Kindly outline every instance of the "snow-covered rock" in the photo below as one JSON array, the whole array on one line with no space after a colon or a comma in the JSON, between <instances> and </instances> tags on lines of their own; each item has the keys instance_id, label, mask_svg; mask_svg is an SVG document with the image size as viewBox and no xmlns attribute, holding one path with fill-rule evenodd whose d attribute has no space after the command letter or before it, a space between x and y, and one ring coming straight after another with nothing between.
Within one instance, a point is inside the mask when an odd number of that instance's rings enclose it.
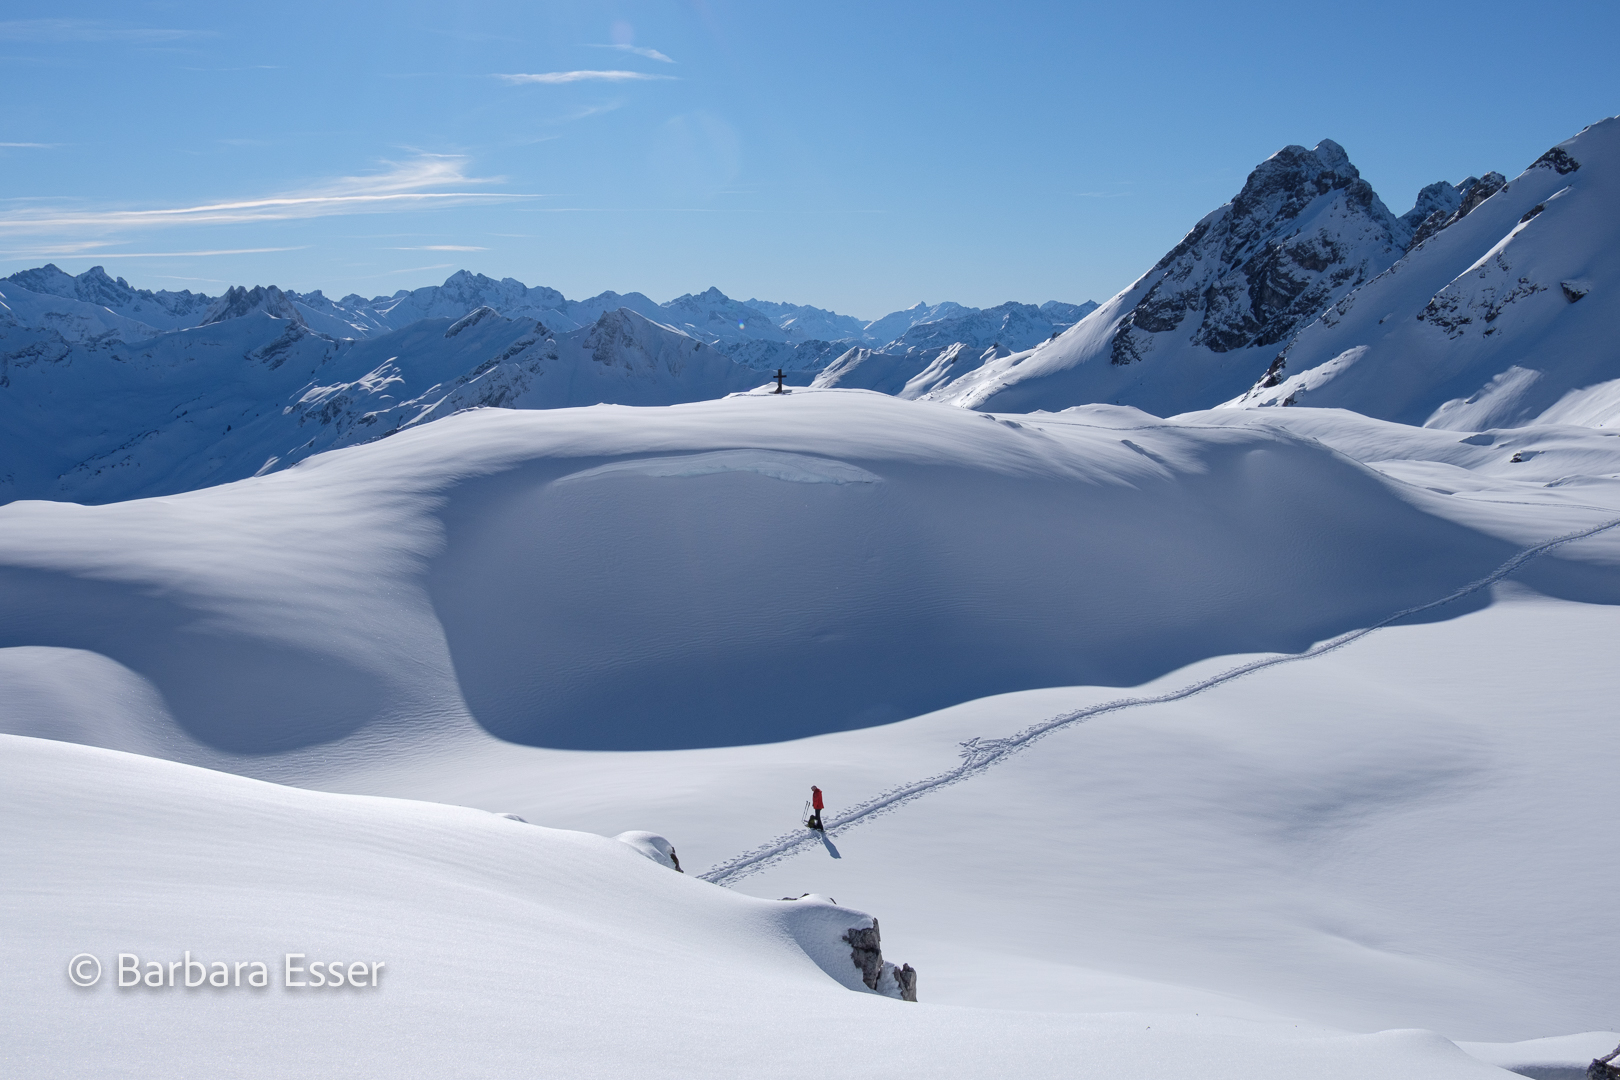
<instances>
[{"instance_id":1,"label":"snow-covered rock","mask_svg":"<svg viewBox=\"0 0 1620 1080\"><path fill-rule=\"evenodd\" d=\"M1620 279L1620 117L1599 122L1552 149L1511 181L1473 184L1452 213L1432 212L1427 236L1387 272L1326 310L1291 341L1265 379L1229 403L1236 407L1299 405L1346 408L1399 422L1473 431L1538 423L1571 423L1600 426L1620 423L1620 365L1613 348L1613 318Z\"/></svg>"},{"instance_id":2,"label":"snow-covered rock","mask_svg":"<svg viewBox=\"0 0 1620 1080\"><path fill-rule=\"evenodd\" d=\"M1411 237L1411 229L1386 208L1336 143L1325 140L1312 149L1289 145L1256 168L1236 198L1206 217L1146 275L1053 340L988 364L933 392L932 398L968 407L1008 411L1051 410L1091 402L1133 405L1162 416L1212 405L1253 382L1297 328L1399 259Z\"/></svg>"},{"instance_id":3,"label":"snow-covered rock","mask_svg":"<svg viewBox=\"0 0 1620 1080\"><path fill-rule=\"evenodd\" d=\"M684 872L673 844L666 838L658 834L642 830L632 830L617 835L613 838L631 847L644 857L658 864L680 872Z\"/></svg>"}]
</instances>

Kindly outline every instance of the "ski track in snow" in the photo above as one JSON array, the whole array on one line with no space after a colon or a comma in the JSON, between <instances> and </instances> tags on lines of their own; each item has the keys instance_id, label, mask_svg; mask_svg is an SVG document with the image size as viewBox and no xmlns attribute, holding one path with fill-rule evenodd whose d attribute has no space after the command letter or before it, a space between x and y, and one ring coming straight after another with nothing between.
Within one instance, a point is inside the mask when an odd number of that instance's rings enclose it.
<instances>
[{"instance_id":1,"label":"ski track in snow","mask_svg":"<svg viewBox=\"0 0 1620 1080\"><path fill-rule=\"evenodd\" d=\"M1278 665L1316 658L1344 647L1402 619L1449 604L1503 580L1530 561L1558 547L1620 527L1620 517L1599 525L1560 536L1522 550L1489 574L1437 600L1401 610L1372 625L1341 634L1300 653L1275 655L1246 663L1164 694L1116 699L1049 717L1005 738L987 739L978 736L961 743L961 763L946 771L885 790L826 822L827 835L834 835L870 821L919 798L972 777L1026 749L1053 732L1104 715L1134 708L1180 701L1232 681ZM817 845L817 834L801 828L782 835L718 864L698 875L699 879L721 885L730 885Z\"/></svg>"}]
</instances>

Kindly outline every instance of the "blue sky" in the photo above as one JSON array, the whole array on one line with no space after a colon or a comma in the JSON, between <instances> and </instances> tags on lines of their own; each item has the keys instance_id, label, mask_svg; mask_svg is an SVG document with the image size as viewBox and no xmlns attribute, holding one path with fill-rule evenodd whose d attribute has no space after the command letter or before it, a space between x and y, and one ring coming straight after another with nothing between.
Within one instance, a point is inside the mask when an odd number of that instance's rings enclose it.
<instances>
[{"instance_id":1,"label":"blue sky","mask_svg":"<svg viewBox=\"0 0 1620 1080\"><path fill-rule=\"evenodd\" d=\"M598 2L160 3L5 3L0 13L0 274L51 261L75 273L98 263L138 285L218 292L235 282L375 295L437 282L457 267L559 288L570 297L637 289L659 300L716 285L730 295L814 304L870 318L916 301L1103 300L1141 274L1203 215L1234 195L1253 166L1283 145L1335 138L1397 214L1424 183L1497 169L1511 176L1550 145L1620 108L1620 4L1577 0L1562 4L856 3Z\"/></svg>"}]
</instances>

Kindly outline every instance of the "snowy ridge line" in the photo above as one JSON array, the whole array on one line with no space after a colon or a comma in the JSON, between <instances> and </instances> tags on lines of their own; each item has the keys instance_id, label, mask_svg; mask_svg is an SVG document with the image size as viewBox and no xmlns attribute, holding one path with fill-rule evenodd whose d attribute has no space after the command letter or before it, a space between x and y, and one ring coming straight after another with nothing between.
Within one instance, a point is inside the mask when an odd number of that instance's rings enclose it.
<instances>
[{"instance_id":1,"label":"snowy ridge line","mask_svg":"<svg viewBox=\"0 0 1620 1080\"><path fill-rule=\"evenodd\" d=\"M1558 547L1620 527L1620 517L1607 522L1548 540L1519 552L1490 573L1437 600L1403 609L1372 625L1341 634L1300 653L1271 656L1243 664L1175 690L1154 696L1123 698L1088 706L1042 720L1008 737L995 739L973 738L960 744L962 761L950 770L888 789L856 805L825 823L829 836L889 813L906 803L969 778L1026 749L1052 732L1099 716L1128 709L1183 700L1223 684L1278 665L1315 658L1337 650L1402 619L1452 603L1503 580L1526 563ZM801 828L737 855L697 875L700 880L722 885L734 883L818 844L815 834Z\"/></svg>"}]
</instances>

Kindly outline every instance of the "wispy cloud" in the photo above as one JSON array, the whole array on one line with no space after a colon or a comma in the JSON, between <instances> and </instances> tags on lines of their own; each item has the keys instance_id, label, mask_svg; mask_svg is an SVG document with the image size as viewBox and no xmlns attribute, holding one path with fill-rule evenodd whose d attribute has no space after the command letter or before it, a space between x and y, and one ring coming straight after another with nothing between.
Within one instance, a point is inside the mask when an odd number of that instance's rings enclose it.
<instances>
[{"instance_id":1,"label":"wispy cloud","mask_svg":"<svg viewBox=\"0 0 1620 1080\"><path fill-rule=\"evenodd\" d=\"M444 263L425 266L392 270L353 279L360 281L429 271L457 267L457 263Z\"/></svg>"},{"instance_id":2,"label":"wispy cloud","mask_svg":"<svg viewBox=\"0 0 1620 1080\"><path fill-rule=\"evenodd\" d=\"M0 254L9 257L40 258L81 258L90 259L196 257L222 256L305 250L309 245L294 247L272 247L212 250L128 253L89 250L87 245L66 245L68 250L5 251Z\"/></svg>"},{"instance_id":3,"label":"wispy cloud","mask_svg":"<svg viewBox=\"0 0 1620 1080\"><path fill-rule=\"evenodd\" d=\"M423 245L419 246L393 247L388 250L407 251L430 251L463 252L486 251L488 247L461 245Z\"/></svg>"},{"instance_id":4,"label":"wispy cloud","mask_svg":"<svg viewBox=\"0 0 1620 1080\"><path fill-rule=\"evenodd\" d=\"M589 44L583 47L613 49L629 53L665 63L675 63L674 59L655 49L635 46L631 44Z\"/></svg>"},{"instance_id":5,"label":"wispy cloud","mask_svg":"<svg viewBox=\"0 0 1620 1080\"><path fill-rule=\"evenodd\" d=\"M603 81L610 82L674 80L675 76L616 70L578 70L562 72L498 74L494 77L513 84L564 84L587 81Z\"/></svg>"},{"instance_id":6,"label":"wispy cloud","mask_svg":"<svg viewBox=\"0 0 1620 1080\"><path fill-rule=\"evenodd\" d=\"M55 148L61 145L57 143L21 142L0 142L0 148Z\"/></svg>"},{"instance_id":7,"label":"wispy cloud","mask_svg":"<svg viewBox=\"0 0 1620 1080\"><path fill-rule=\"evenodd\" d=\"M119 42L149 44L212 36L209 31L129 26L98 20L62 18L0 21L0 41L41 42Z\"/></svg>"},{"instance_id":8,"label":"wispy cloud","mask_svg":"<svg viewBox=\"0 0 1620 1080\"><path fill-rule=\"evenodd\" d=\"M467 160L462 156L423 154L408 162L389 164L387 171L363 176L341 177L270 197L178 207L149 209L84 208L45 204L0 211L0 233L53 232L72 230L111 230L205 224L210 225L274 221L463 204L470 202L540 198L540 195L433 189L500 182L498 177L479 178L466 175Z\"/></svg>"}]
</instances>

